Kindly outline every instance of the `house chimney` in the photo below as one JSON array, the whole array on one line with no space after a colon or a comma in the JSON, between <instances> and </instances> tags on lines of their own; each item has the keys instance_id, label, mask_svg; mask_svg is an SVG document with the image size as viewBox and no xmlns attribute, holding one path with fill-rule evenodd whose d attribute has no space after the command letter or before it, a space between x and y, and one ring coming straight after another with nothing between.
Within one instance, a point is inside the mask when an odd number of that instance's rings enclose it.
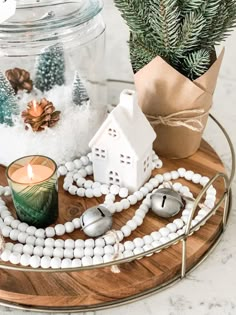
<instances>
[{"instance_id":1,"label":"house chimney","mask_svg":"<svg viewBox=\"0 0 236 315\"><path fill-rule=\"evenodd\" d=\"M136 109L138 105L137 104L137 97L135 91L126 89L122 91L120 95L120 103L119 105L123 107L130 116L130 117L134 117L135 113L135 109Z\"/></svg>"}]
</instances>

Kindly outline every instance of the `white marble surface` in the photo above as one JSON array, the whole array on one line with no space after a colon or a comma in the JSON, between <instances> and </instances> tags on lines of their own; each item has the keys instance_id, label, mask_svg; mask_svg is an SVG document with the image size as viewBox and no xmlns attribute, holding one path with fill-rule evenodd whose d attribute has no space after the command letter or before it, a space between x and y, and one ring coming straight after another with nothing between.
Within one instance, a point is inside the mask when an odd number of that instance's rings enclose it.
<instances>
[{"instance_id":1,"label":"white marble surface","mask_svg":"<svg viewBox=\"0 0 236 315\"><path fill-rule=\"evenodd\" d=\"M235 240L236 222L235 204L236 198L234 195L232 211L227 230L221 242L216 249L207 260L184 280L177 284L175 286L153 296L129 305L108 310L89 313L86 315L119 315L124 314L147 315L229 315L236 315L236 244ZM217 88L214 107L212 111L215 115L226 128L232 139L234 145L236 145L236 134L235 130L236 118L236 112L235 108L236 104L236 32L226 43L226 53ZM128 33L125 25L113 5L112 0L105 0L105 9L104 14L107 24L107 65L109 78L116 78L127 80L132 80L132 73L128 58L128 50L126 42L128 38ZM224 159L229 166L230 161L230 155L225 149L224 142L217 139L217 134L209 127L210 133L208 137L221 151ZM9 315L14 314L21 315L26 313L20 311L0 308L0 315ZM233 195L236 190L236 181L234 181L233 188Z\"/></svg>"}]
</instances>

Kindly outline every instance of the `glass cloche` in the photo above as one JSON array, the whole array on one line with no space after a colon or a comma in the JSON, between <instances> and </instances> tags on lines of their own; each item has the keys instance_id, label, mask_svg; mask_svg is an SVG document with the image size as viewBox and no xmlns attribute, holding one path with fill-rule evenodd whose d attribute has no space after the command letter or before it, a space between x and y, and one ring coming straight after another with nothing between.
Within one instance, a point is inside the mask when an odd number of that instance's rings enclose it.
<instances>
[{"instance_id":1,"label":"glass cloche","mask_svg":"<svg viewBox=\"0 0 236 315\"><path fill-rule=\"evenodd\" d=\"M56 160L58 164L75 158L88 150L88 143L104 119L106 112L106 92L104 64L105 34L105 25L101 15L102 5L100 0L17 0L16 14L6 21L0 24L0 163L5 165L22 156L36 154L46 155Z\"/></svg>"}]
</instances>

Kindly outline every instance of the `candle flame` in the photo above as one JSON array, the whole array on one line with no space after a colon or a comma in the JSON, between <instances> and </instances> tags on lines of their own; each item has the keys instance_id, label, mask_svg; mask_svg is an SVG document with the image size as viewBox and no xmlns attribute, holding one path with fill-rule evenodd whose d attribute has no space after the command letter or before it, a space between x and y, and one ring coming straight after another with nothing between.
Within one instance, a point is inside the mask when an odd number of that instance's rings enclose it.
<instances>
[{"instance_id":1,"label":"candle flame","mask_svg":"<svg viewBox=\"0 0 236 315\"><path fill-rule=\"evenodd\" d=\"M33 100L33 108L35 112L37 108L37 104L36 100Z\"/></svg>"},{"instance_id":2,"label":"candle flame","mask_svg":"<svg viewBox=\"0 0 236 315\"><path fill-rule=\"evenodd\" d=\"M33 172L32 166L29 164L28 163L27 169L27 173L30 180L32 180L34 175Z\"/></svg>"}]
</instances>

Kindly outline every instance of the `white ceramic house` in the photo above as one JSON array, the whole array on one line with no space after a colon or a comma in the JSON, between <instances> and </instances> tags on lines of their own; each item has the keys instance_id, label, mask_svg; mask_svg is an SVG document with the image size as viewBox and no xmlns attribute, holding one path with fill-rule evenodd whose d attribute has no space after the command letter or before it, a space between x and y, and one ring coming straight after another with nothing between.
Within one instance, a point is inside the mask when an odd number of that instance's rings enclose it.
<instances>
[{"instance_id":1,"label":"white ceramic house","mask_svg":"<svg viewBox=\"0 0 236 315\"><path fill-rule=\"evenodd\" d=\"M152 169L152 148L156 135L153 129L140 108L137 103L135 92L131 90L124 90L120 96L120 103L109 115L89 144L92 151L93 159L94 177L95 181L108 184L116 184L122 187L127 187L131 193L139 189L150 177Z\"/></svg>"}]
</instances>

